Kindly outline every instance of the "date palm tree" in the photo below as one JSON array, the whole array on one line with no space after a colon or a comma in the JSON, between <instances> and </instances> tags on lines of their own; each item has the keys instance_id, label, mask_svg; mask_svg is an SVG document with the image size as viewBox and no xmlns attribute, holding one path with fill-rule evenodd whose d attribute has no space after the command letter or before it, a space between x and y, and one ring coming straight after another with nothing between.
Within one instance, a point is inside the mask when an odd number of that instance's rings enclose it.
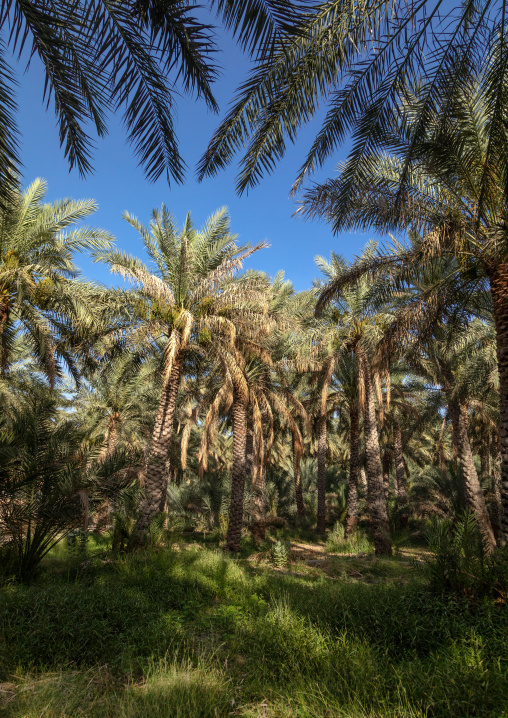
<instances>
[{"instance_id":1,"label":"date palm tree","mask_svg":"<svg viewBox=\"0 0 508 718\"><path fill-rule=\"evenodd\" d=\"M496 331L500 394L500 433L502 468L503 531L508 535L508 247L505 225L507 207L506 180L508 169L505 132L496 113L498 104L504 108L508 85L505 80L494 100L490 93L489 78L501 60L498 52L484 65L482 74L451 88L446 109L449 121L443 122L440 112L431 113L426 136L422 138L414 124L421 98L419 92L407 96L402 120L394 129L394 135L403 146L414 145L414 160L409 164L402 153L379 153L368 156L358 169L361 181L353 186L341 176L309 191L304 202L306 213L327 218L337 232L344 227L366 228L371 226L379 231L408 231L417 233L422 238L406 245L397 244L380 254L367 271L367 262L357 264L354 275L396 267L401 283L436 258L459 260L447 264L447 272L439 281L448 285L451 305L456 308L455 296L471 297L481 289L491 291Z\"/></svg>"},{"instance_id":2,"label":"date palm tree","mask_svg":"<svg viewBox=\"0 0 508 718\"><path fill-rule=\"evenodd\" d=\"M101 458L106 458L114 454L117 448L135 447L141 451L149 439L153 417L155 413L160 389L157 385L155 373L159 364L158 357L139 364L132 361L132 355L124 354L102 366L84 383L76 397L75 404L81 429L86 435L92 445L101 445Z\"/></svg>"},{"instance_id":3,"label":"date palm tree","mask_svg":"<svg viewBox=\"0 0 508 718\"><path fill-rule=\"evenodd\" d=\"M43 557L73 529L88 528L90 504L114 500L134 481L132 467L139 463L139 457L133 452L116 451L103 462L83 447L84 435L72 414L62 410L68 403L63 395L38 382L33 384L22 405L15 408L8 422L0 416L0 548L3 570L25 581L31 581Z\"/></svg>"},{"instance_id":4,"label":"date palm tree","mask_svg":"<svg viewBox=\"0 0 508 718\"><path fill-rule=\"evenodd\" d=\"M112 236L104 230L78 225L81 221L92 214L98 207L93 200L76 200L68 199L46 204L47 184L38 178L24 192L12 195L8 207L0 212L0 370L6 374L12 359L15 339L21 333L31 355L52 384L62 373L64 364L78 378L72 349L84 339L87 331L94 329L94 306L100 303L102 291L91 283L77 281L78 271L72 258L75 251L104 250L112 244Z\"/></svg>"},{"instance_id":5,"label":"date palm tree","mask_svg":"<svg viewBox=\"0 0 508 718\"><path fill-rule=\"evenodd\" d=\"M272 282L265 274L249 272L238 280L252 299L247 321L239 323L235 336L235 345L227 350L223 347L218 351L217 370L222 375L222 385L211 401L204 424L200 450L200 472L206 470L208 453L216 434L220 412L230 415L233 440L232 486L226 547L234 551L239 551L243 519L245 483L250 479L253 496L253 514L252 531L257 538L264 538L265 526L265 483L266 467L274 440L275 423L282 423L291 426L292 435L302 439L294 414L306 415L302 404L294 397L282 378L280 369L285 359L285 343L276 335L282 330L295 326L294 318L286 314L286 302L293 292L292 286L279 273Z\"/></svg>"},{"instance_id":6,"label":"date palm tree","mask_svg":"<svg viewBox=\"0 0 508 718\"><path fill-rule=\"evenodd\" d=\"M282 33L259 54L247 80L243 82L228 113L212 138L199 166L200 176L212 176L229 164L240 149L245 148L237 179L237 191L242 192L256 185L264 175L275 170L289 143L294 143L302 127L314 118L319 108L326 104L328 111L304 159L293 186L293 192L330 158L347 139L352 136L352 149L343 172L344 198L346 202L349 189L361 181L362 161L383 143L393 139L393 121L400 116L400 103L406 92L407 80L421 77L423 88L420 102L414 111L415 131L419 138L425 137L435 107L448 122L447 96L450 89L460 84L470 69L482 67L486 57L493 59L490 68L485 74L485 85L490 101L493 134L502 135L506 104L502 99L508 62L508 0L484 0L445 5L441 0L421 0L417 2L382 0L374 3L363 0L353 3L320 1L313 3L292 3L290 22ZM483 191L480 205L487 207L488 175L479 179ZM407 162L414 156L415 143L406 143L402 149ZM488 152L494 164L495 149Z\"/></svg>"},{"instance_id":7,"label":"date palm tree","mask_svg":"<svg viewBox=\"0 0 508 718\"><path fill-rule=\"evenodd\" d=\"M182 181L185 164L180 155L174 126L175 102L178 90L203 98L210 109L218 110L211 88L217 73L215 29L206 15L200 18L199 6L194 3L124 0L120 4L103 0L91 4L83 0L71 3L60 0L50 4L9 1L0 4L0 201L15 184L18 155L16 121L15 79L7 57L9 49L15 58L28 49L28 64L36 57L42 64L45 77L44 98L47 103L53 100L62 148L71 168L76 166L82 175L92 171L91 151L93 144L90 128L101 138L107 134L107 119L110 112L121 112L128 139L149 180L154 181L166 172L168 180ZM223 0L211 0L206 4L236 37L244 50L254 54L262 47L266 47L283 31L289 3L283 0L248 0L239 4Z\"/></svg>"},{"instance_id":8,"label":"date palm tree","mask_svg":"<svg viewBox=\"0 0 508 718\"><path fill-rule=\"evenodd\" d=\"M349 421L348 431L349 459L348 497L346 527L346 536L352 534L356 531L358 522L358 482L360 435L360 412L363 408L360 404L360 395L358 383L358 371L357 360L354 352L348 352L341 356L335 368L332 387L334 404L339 411L347 414Z\"/></svg>"},{"instance_id":9,"label":"date palm tree","mask_svg":"<svg viewBox=\"0 0 508 718\"><path fill-rule=\"evenodd\" d=\"M184 368L184 363L192 346L216 351L218 343L230 346L234 344L236 332L235 323L230 317L238 306L236 321L240 321L241 304L248 294L248 288L231 280L247 257L266 245L262 242L254 247L236 245L236 235L231 234L229 216L224 208L212 215L202 230L194 229L189 213L180 232L165 205L160 210L154 208L149 228L144 227L137 219L126 213L125 218L139 233L151 261L151 267L119 251L97 254L97 260L107 263L112 271L120 274L136 286L135 292L125 297L132 308L132 324L125 331L125 345L137 347L159 340L165 343L162 387L151 442L145 478L145 495L140 507L138 527L140 534L146 530L151 519L161 512L164 503L167 474L165 467L172 435L176 403ZM237 420L240 425L242 405L238 403Z\"/></svg>"},{"instance_id":10,"label":"date palm tree","mask_svg":"<svg viewBox=\"0 0 508 718\"><path fill-rule=\"evenodd\" d=\"M375 352L377 357L404 356L411 370L429 383L441 387L446 400L447 411L452 425L454 445L461 463L466 499L479 524L487 545L492 549L495 541L474 462L468 432L468 413L466 404L461 402L457 389L456 366L466 358L458 351L467 347L471 352L481 346L485 323L471 324L473 314L488 316L489 296L484 291L473 295L458 282L453 287L447 278L457 273L456 262L440 260L417 267L408 268L405 257L399 256L400 263L393 262L389 272L383 263L384 270L377 271L377 280L371 286L369 301L374 307L391 302L391 322L385 325ZM360 259L362 270L353 267L327 287L328 297L344 290L344 284L353 287L360 281L366 282L366 274L358 281L358 274L362 275L364 267ZM368 260L376 276L376 259L372 254ZM412 244L418 246L418 240L414 239ZM386 260L386 254L382 253L381 258Z\"/></svg>"},{"instance_id":11,"label":"date palm tree","mask_svg":"<svg viewBox=\"0 0 508 718\"><path fill-rule=\"evenodd\" d=\"M339 293L331 293L330 290L348 270L348 266L344 259L332 252L331 263L320 257L315 260L328 281L321 289L316 308L316 314L321 315L326 306L333 304L332 310L337 321L336 360L348 352L354 352L356 359L358 388L360 403L363 408L363 424L367 469L369 514L376 552L390 554L391 548L386 500L383 485L383 475L378 433L371 360L371 347L379 337L382 325L388 320L379 312L369 311L367 299L370 286L365 278ZM370 243L362 254L364 261L374 256L376 246Z\"/></svg>"}]
</instances>

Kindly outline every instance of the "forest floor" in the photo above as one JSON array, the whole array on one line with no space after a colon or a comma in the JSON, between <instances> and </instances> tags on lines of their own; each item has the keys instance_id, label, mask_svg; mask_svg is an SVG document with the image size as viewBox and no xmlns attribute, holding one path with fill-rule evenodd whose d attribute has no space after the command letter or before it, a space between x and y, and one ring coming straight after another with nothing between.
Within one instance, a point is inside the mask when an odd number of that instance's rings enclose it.
<instances>
[{"instance_id":1,"label":"forest floor","mask_svg":"<svg viewBox=\"0 0 508 718\"><path fill-rule=\"evenodd\" d=\"M378 558L367 552L340 554L327 551L325 544L296 540L286 545L288 562L274 555L274 543L266 542L264 550L245 550L240 558L226 557L212 542L190 536L166 548L115 558L104 546L90 547L86 558L61 547L48 561L40 577L31 586L9 585L0 589L0 714L9 718L216 718L223 715L251 718L410 718L462 716L508 717L508 608L493 602L474 603L439 597L430 592L422 562L426 553L419 549L401 549L393 558Z\"/></svg>"}]
</instances>

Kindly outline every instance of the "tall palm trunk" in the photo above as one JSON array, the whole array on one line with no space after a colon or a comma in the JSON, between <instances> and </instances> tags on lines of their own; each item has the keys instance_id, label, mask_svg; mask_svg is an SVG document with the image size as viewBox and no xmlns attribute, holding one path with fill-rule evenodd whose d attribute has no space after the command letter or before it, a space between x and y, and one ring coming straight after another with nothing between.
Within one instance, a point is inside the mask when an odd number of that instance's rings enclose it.
<instances>
[{"instance_id":1,"label":"tall palm trunk","mask_svg":"<svg viewBox=\"0 0 508 718\"><path fill-rule=\"evenodd\" d=\"M479 452L480 462L480 475L482 480L486 480L491 478L491 463L490 461L491 457L490 436L488 433L482 437L482 442L481 447Z\"/></svg>"},{"instance_id":2,"label":"tall palm trunk","mask_svg":"<svg viewBox=\"0 0 508 718\"><path fill-rule=\"evenodd\" d=\"M326 524L326 459L327 437L327 419L326 414L319 418L318 425L318 452L317 457L318 461L317 490L317 533L324 533Z\"/></svg>"},{"instance_id":3,"label":"tall palm trunk","mask_svg":"<svg viewBox=\"0 0 508 718\"><path fill-rule=\"evenodd\" d=\"M497 541L502 541L501 522L501 500L498 482L491 466L491 437L488 431L480 438L482 439L479 453L480 459L480 476L482 484L489 486L491 500L488 509L492 527Z\"/></svg>"},{"instance_id":4,"label":"tall palm trunk","mask_svg":"<svg viewBox=\"0 0 508 718\"><path fill-rule=\"evenodd\" d=\"M266 474L265 467L261 462L259 456L255 456L255 449L253 421L253 416L250 411L247 416L246 441L245 466L245 473L246 481L251 485L253 493L253 520L251 528L253 537L257 540L264 540L265 536L266 526L265 493L265 484Z\"/></svg>"},{"instance_id":5,"label":"tall palm trunk","mask_svg":"<svg viewBox=\"0 0 508 718\"><path fill-rule=\"evenodd\" d=\"M359 381L363 382L364 390L364 424L365 446L367 465L367 473L368 493L367 497L371 528L373 535L376 554L386 554L391 555L392 550L389 529L389 525L383 481L383 474L376 420L376 411L370 369L367 359L363 352L357 352Z\"/></svg>"},{"instance_id":6,"label":"tall palm trunk","mask_svg":"<svg viewBox=\"0 0 508 718\"><path fill-rule=\"evenodd\" d=\"M350 450L349 473L347 514L346 533L347 537L356 531L358 522L358 475L359 453L359 406L357 401L353 401L350 405Z\"/></svg>"},{"instance_id":7,"label":"tall palm trunk","mask_svg":"<svg viewBox=\"0 0 508 718\"><path fill-rule=\"evenodd\" d=\"M383 453L382 459L383 479L383 484L385 496L385 499L388 500L390 491L390 477L391 455L389 449L385 449Z\"/></svg>"},{"instance_id":8,"label":"tall palm trunk","mask_svg":"<svg viewBox=\"0 0 508 718\"><path fill-rule=\"evenodd\" d=\"M493 550L496 544L485 500L474 463L467 428L467 410L452 396L448 401L448 411L452 424L453 439L456 446L464 480L464 486L466 502L473 512L478 522L479 527L489 549Z\"/></svg>"},{"instance_id":9,"label":"tall palm trunk","mask_svg":"<svg viewBox=\"0 0 508 718\"><path fill-rule=\"evenodd\" d=\"M252 484L255 484L254 469L254 432L252 411L247 412L246 427L246 437L245 460L245 474L246 480Z\"/></svg>"},{"instance_id":10,"label":"tall palm trunk","mask_svg":"<svg viewBox=\"0 0 508 718\"><path fill-rule=\"evenodd\" d=\"M464 487L466 502L474 514L489 550L493 550L496 544L485 500L475 466L468 433L468 417L466 408L460 405L458 401L453 395L452 391L454 381L451 369L448 365L442 363L443 384L448 404L448 413L451 418L453 439L461 466L464 482Z\"/></svg>"},{"instance_id":11,"label":"tall palm trunk","mask_svg":"<svg viewBox=\"0 0 508 718\"><path fill-rule=\"evenodd\" d=\"M233 431L233 459L231 492L228 527L226 546L230 551L240 551L240 545L243 516L245 481L245 462L247 433L246 428L246 406L240 394L235 389L232 409Z\"/></svg>"},{"instance_id":12,"label":"tall palm trunk","mask_svg":"<svg viewBox=\"0 0 508 718\"><path fill-rule=\"evenodd\" d=\"M358 478L358 482L359 488L362 492L364 497L367 497L368 486L366 474L364 466L362 465L359 470Z\"/></svg>"},{"instance_id":13,"label":"tall palm trunk","mask_svg":"<svg viewBox=\"0 0 508 718\"><path fill-rule=\"evenodd\" d=\"M110 419L108 430L107 455L109 457L113 456L116 452L118 440L118 430L117 426L119 420L117 415L113 415Z\"/></svg>"},{"instance_id":14,"label":"tall palm trunk","mask_svg":"<svg viewBox=\"0 0 508 718\"><path fill-rule=\"evenodd\" d=\"M399 520L399 524L401 528L406 527L408 522L407 506L408 498L407 500L406 478L402 446L402 437L400 424L395 420L393 429L394 435L394 452L396 483L396 493L400 509Z\"/></svg>"},{"instance_id":15,"label":"tall palm trunk","mask_svg":"<svg viewBox=\"0 0 508 718\"><path fill-rule=\"evenodd\" d=\"M10 293L5 289L0 289L0 375L4 375L8 367L8 353L2 342L3 333L9 321L12 307L12 301Z\"/></svg>"},{"instance_id":16,"label":"tall palm trunk","mask_svg":"<svg viewBox=\"0 0 508 718\"><path fill-rule=\"evenodd\" d=\"M265 539L266 531L266 464L258 462L253 475L254 513L253 535L256 540L260 541Z\"/></svg>"},{"instance_id":17,"label":"tall palm trunk","mask_svg":"<svg viewBox=\"0 0 508 718\"><path fill-rule=\"evenodd\" d=\"M302 517L306 515L301 478L301 454L297 447L297 440L293 432L292 441L293 467L294 471L295 494L297 509L297 514Z\"/></svg>"},{"instance_id":18,"label":"tall palm trunk","mask_svg":"<svg viewBox=\"0 0 508 718\"><path fill-rule=\"evenodd\" d=\"M158 410L152 435L152 440L146 468L145 477L144 497L140 505L140 517L136 528L139 533L146 531L151 520L163 510L168 480L168 474L166 466L167 457L172 437L175 409L182 374L183 362L183 355L179 354L175 359L169 379L163 386L160 397Z\"/></svg>"},{"instance_id":19,"label":"tall palm trunk","mask_svg":"<svg viewBox=\"0 0 508 718\"><path fill-rule=\"evenodd\" d=\"M492 293L494 318L496 331L497 359L499 378L500 440L501 465L501 484L500 488L502 509L501 518L502 544L508 543L508 263L500 263L488 271Z\"/></svg>"}]
</instances>

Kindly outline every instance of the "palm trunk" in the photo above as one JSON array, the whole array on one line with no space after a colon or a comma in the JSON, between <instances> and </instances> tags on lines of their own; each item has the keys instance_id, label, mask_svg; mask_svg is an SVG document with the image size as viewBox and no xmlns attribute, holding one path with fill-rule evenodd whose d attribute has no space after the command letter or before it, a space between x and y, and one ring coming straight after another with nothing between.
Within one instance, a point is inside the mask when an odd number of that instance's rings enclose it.
<instances>
[{"instance_id":1,"label":"palm trunk","mask_svg":"<svg viewBox=\"0 0 508 718\"><path fill-rule=\"evenodd\" d=\"M448 406L448 411L452 424L453 438L456 445L464 479L464 485L466 502L473 512L477 520L481 532L489 549L493 550L496 544L485 501L474 463L467 428L467 412L465 408L460 406L456 398L450 395L450 387L447 392ZM449 388L448 375L445 379Z\"/></svg>"},{"instance_id":2,"label":"palm trunk","mask_svg":"<svg viewBox=\"0 0 508 718\"><path fill-rule=\"evenodd\" d=\"M368 501L371 529L373 535L376 554L382 554L391 555L392 551L389 529L389 525L383 481L383 474L376 420L375 402L369 365L363 351L359 356L357 353L359 380L363 382L364 388L364 423L365 445L367 464Z\"/></svg>"},{"instance_id":3,"label":"palm trunk","mask_svg":"<svg viewBox=\"0 0 508 718\"><path fill-rule=\"evenodd\" d=\"M353 401L350 405L350 450L349 473L347 514L346 533L346 537L352 534L356 531L358 522L358 474L359 452L359 407L357 401Z\"/></svg>"},{"instance_id":4,"label":"palm trunk","mask_svg":"<svg viewBox=\"0 0 508 718\"><path fill-rule=\"evenodd\" d=\"M401 528L406 527L408 522L407 507L407 500L406 479L404 461L402 449L402 440L401 429L399 423L395 421L394 426L394 452L396 479L396 493L400 509L399 522Z\"/></svg>"},{"instance_id":5,"label":"palm trunk","mask_svg":"<svg viewBox=\"0 0 508 718\"><path fill-rule=\"evenodd\" d=\"M247 482L251 484L253 488L255 482L254 469L254 433L252 412L247 412L246 431L245 465L245 475Z\"/></svg>"},{"instance_id":6,"label":"palm trunk","mask_svg":"<svg viewBox=\"0 0 508 718\"><path fill-rule=\"evenodd\" d=\"M0 293L0 317L0 375L5 375L8 365L8 354L1 341L5 328L9 320L12 306L12 300L7 290L1 290Z\"/></svg>"},{"instance_id":7,"label":"palm trunk","mask_svg":"<svg viewBox=\"0 0 508 718\"><path fill-rule=\"evenodd\" d=\"M482 481L491 479L490 462L491 453L490 440L490 436L488 433L482 437L480 451L479 450L480 464L480 474Z\"/></svg>"},{"instance_id":8,"label":"palm trunk","mask_svg":"<svg viewBox=\"0 0 508 718\"><path fill-rule=\"evenodd\" d=\"M266 465L258 464L254 473L254 481L253 485L254 499L254 521L252 533L254 537L257 541L261 541L265 539L266 531Z\"/></svg>"},{"instance_id":9,"label":"palm trunk","mask_svg":"<svg viewBox=\"0 0 508 718\"><path fill-rule=\"evenodd\" d=\"M232 409L233 421L233 459L231 492L228 527L226 546L229 550L236 552L240 550L240 546L243 517L245 482L245 464L247 431L246 430L246 407L241 397L235 392Z\"/></svg>"},{"instance_id":10,"label":"palm trunk","mask_svg":"<svg viewBox=\"0 0 508 718\"><path fill-rule=\"evenodd\" d=\"M251 485L253 496L253 519L251 527L251 532L256 541L264 540L266 527L265 494L265 467L260 464L259 457L255 458L254 432L253 425L253 415L249 412L247 417L246 440L245 467L245 475L247 483Z\"/></svg>"},{"instance_id":11,"label":"palm trunk","mask_svg":"<svg viewBox=\"0 0 508 718\"><path fill-rule=\"evenodd\" d=\"M390 473L391 457L390 453L387 448L383 453L382 461L383 477L383 484L385 496L385 499L388 500L390 491Z\"/></svg>"},{"instance_id":12,"label":"palm trunk","mask_svg":"<svg viewBox=\"0 0 508 718\"><path fill-rule=\"evenodd\" d=\"M316 527L317 533L324 533L326 524L326 460L327 438L327 417L325 415L320 417L318 424L318 452L317 456L318 460L317 491L317 525Z\"/></svg>"},{"instance_id":13,"label":"palm trunk","mask_svg":"<svg viewBox=\"0 0 508 718\"><path fill-rule=\"evenodd\" d=\"M116 451L117 447L118 439L118 432L117 427L118 421L118 417L115 415L110 418L109 426L108 431L108 435L107 456L110 457L114 455Z\"/></svg>"},{"instance_id":14,"label":"palm trunk","mask_svg":"<svg viewBox=\"0 0 508 718\"><path fill-rule=\"evenodd\" d=\"M501 483L500 487L502 511L501 518L502 544L508 543L508 263L500 263L488 271L491 286L496 334L498 371L499 375L500 443L501 463Z\"/></svg>"},{"instance_id":15,"label":"palm trunk","mask_svg":"<svg viewBox=\"0 0 508 718\"><path fill-rule=\"evenodd\" d=\"M183 364L183 356L179 355L176 359L172 369L170 377L163 387L160 398L158 410L152 435L152 440L145 473L144 497L140 505L140 516L137 526L137 532L141 534L145 532L151 520L161 512L164 505L168 479L168 472L166 466L166 462L172 436L175 410L182 372Z\"/></svg>"},{"instance_id":16,"label":"palm trunk","mask_svg":"<svg viewBox=\"0 0 508 718\"><path fill-rule=\"evenodd\" d=\"M362 491L363 497L367 497L368 487L366 472L364 466L362 465L359 470L358 479L359 487Z\"/></svg>"},{"instance_id":17,"label":"palm trunk","mask_svg":"<svg viewBox=\"0 0 508 718\"><path fill-rule=\"evenodd\" d=\"M293 463L294 474L295 494L297 509L297 514L302 517L306 515L301 478L301 459L300 452L296 450L295 436L293 434L292 441Z\"/></svg>"}]
</instances>

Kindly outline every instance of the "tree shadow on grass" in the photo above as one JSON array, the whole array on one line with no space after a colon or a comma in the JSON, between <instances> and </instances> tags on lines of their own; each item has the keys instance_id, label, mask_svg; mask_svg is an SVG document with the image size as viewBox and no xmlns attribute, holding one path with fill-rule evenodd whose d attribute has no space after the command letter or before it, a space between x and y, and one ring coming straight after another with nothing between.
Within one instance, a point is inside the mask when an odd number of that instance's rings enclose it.
<instances>
[{"instance_id":1,"label":"tree shadow on grass","mask_svg":"<svg viewBox=\"0 0 508 718\"><path fill-rule=\"evenodd\" d=\"M6 718L38 718L42 715L57 718L80 715L84 715L88 718L166 718L214 718L228 714L231 707L230 687L226 678L213 667L183 659L178 662L162 660L155 664L141 683L121 684L104 667L85 671L68 671L36 679L26 678L18 684L16 694L1 706Z\"/></svg>"}]
</instances>

